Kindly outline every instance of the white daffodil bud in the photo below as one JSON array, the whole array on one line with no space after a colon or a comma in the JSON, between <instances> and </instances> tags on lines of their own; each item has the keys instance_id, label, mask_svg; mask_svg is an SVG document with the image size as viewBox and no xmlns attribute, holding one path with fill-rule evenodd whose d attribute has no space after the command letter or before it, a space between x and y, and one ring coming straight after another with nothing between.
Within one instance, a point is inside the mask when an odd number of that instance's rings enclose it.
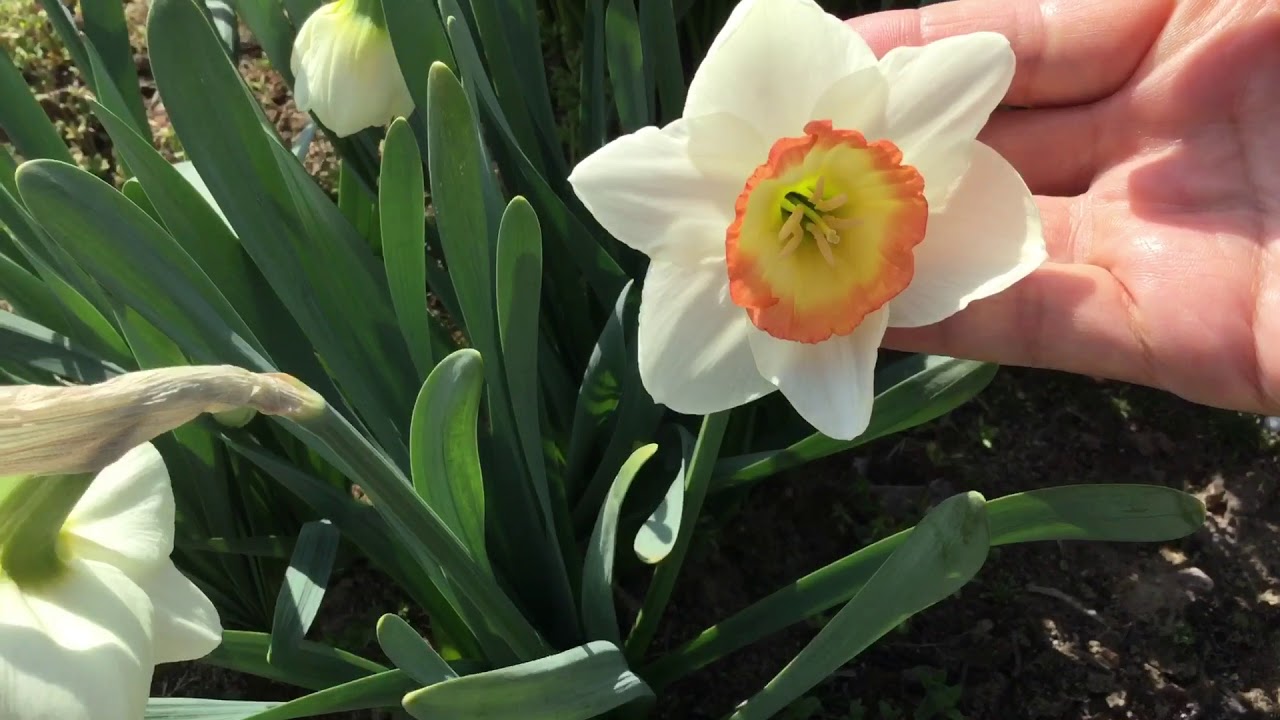
<instances>
[{"instance_id":1,"label":"white daffodil bud","mask_svg":"<svg viewBox=\"0 0 1280 720\"><path fill-rule=\"evenodd\" d=\"M203 413L233 414L244 409L301 420L320 414L326 406L322 396L286 374L256 373L230 366L188 366L128 373L98 384L82 386L45 386L31 385L0 387L0 477L57 473L95 472L120 457L125 451L188 422Z\"/></svg>"},{"instance_id":2,"label":"white daffodil bud","mask_svg":"<svg viewBox=\"0 0 1280 720\"><path fill-rule=\"evenodd\" d=\"M296 105L300 110L313 112L324 125L339 136L348 136L368 127L384 126L396 117L407 116L414 110L414 104L396 59L379 0L337 0L318 9L304 22L295 39L291 61Z\"/></svg>"},{"instance_id":3,"label":"white daffodil bud","mask_svg":"<svg viewBox=\"0 0 1280 720\"><path fill-rule=\"evenodd\" d=\"M216 610L206 596L177 570L170 558L174 543L175 505L168 472L159 453L148 443L133 448L90 480L88 475L32 477L0 481L0 716L6 720L130 720L143 718L155 665L197 659L213 651L221 641L222 630Z\"/></svg>"}]
</instances>

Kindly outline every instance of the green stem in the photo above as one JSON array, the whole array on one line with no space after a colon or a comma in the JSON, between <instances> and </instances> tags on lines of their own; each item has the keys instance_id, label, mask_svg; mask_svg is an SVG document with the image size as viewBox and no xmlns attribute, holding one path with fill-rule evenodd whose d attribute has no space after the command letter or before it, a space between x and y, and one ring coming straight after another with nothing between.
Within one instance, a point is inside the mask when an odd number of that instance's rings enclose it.
<instances>
[{"instance_id":1,"label":"green stem","mask_svg":"<svg viewBox=\"0 0 1280 720\"><path fill-rule=\"evenodd\" d=\"M37 584L56 577L66 567L58 551L60 535L67 517L88 487L93 475L82 475L32 477L8 481L12 483L0 503L0 574L9 577L20 586Z\"/></svg>"},{"instance_id":2,"label":"green stem","mask_svg":"<svg viewBox=\"0 0 1280 720\"><path fill-rule=\"evenodd\" d=\"M667 558L658 565L636 621L625 643L625 654L631 666L637 666L647 650L656 632L657 625L666 608L682 566L691 544L692 537L710 482L729 418L730 410L705 416L693 450L686 476L684 508L674 545Z\"/></svg>"}]
</instances>

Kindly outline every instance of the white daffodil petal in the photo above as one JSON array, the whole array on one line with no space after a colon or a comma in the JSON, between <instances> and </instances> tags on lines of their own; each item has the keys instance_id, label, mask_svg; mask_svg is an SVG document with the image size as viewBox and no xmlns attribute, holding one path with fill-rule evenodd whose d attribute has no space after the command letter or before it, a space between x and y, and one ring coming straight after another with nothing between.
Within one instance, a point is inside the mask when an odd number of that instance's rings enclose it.
<instances>
[{"instance_id":1,"label":"white daffodil petal","mask_svg":"<svg viewBox=\"0 0 1280 720\"><path fill-rule=\"evenodd\" d=\"M131 720L143 717L154 665L151 659L151 605L144 592L117 568L87 561L72 561L64 575L43 588L22 592L12 582L0 581L0 717L10 720Z\"/></svg>"},{"instance_id":2,"label":"white daffodil petal","mask_svg":"<svg viewBox=\"0 0 1280 720\"><path fill-rule=\"evenodd\" d=\"M871 142L886 136L885 114L889 89L883 75L877 67L870 67L856 71L834 83L816 102L812 115L813 119L829 119L838 128L858 131Z\"/></svg>"},{"instance_id":3,"label":"white daffodil petal","mask_svg":"<svg viewBox=\"0 0 1280 720\"><path fill-rule=\"evenodd\" d=\"M850 336L838 336L816 344L797 343L777 339L760 331L754 331L748 336L758 371L777 386L797 412L818 431L834 439L850 440L864 432L869 422L874 398L874 373L878 349L887 325L888 309L881 309L868 315Z\"/></svg>"},{"instance_id":4,"label":"white daffodil petal","mask_svg":"<svg viewBox=\"0 0 1280 720\"><path fill-rule=\"evenodd\" d=\"M692 264L724 257L725 234L734 217L736 200L755 166L767 156L768 147L748 124L731 116L723 114L675 121L663 128L648 127L615 140L579 162L568 179L578 197L603 227L620 241L656 260Z\"/></svg>"},{"instance_id":5,"label":"white daffodil petal","mask_svg":"<svg viewBox=\"0 0 1280 720\"><path fill-rule=\"evenodd\" d=\"M295 38L290 65L295 78L294 86L295 102L300 110L314 112L321 122L338 136L348 136L366 128L384 125L397 116L408 116L415 107L401 72L386 28L359 12L354 0L339 0L319 8L309 16Z\"/></svg>"},{"instance_id":6,"label":"white daffodil petal","mask_svg":"<svg viewBox=\"0 0 1280 720\"><path fill-rule=\"evenodd\" d=\"M925 179L925 193L931 207L940 207L968 165L972 142L1005 95L1013 78L1015 58L1008 40L998 33L980 32L943 39L921 47L899 47L888 52L879 63L889 88L886 116L888 138L902 149L905 163L916 167Z\"/></svg>"},{"instance_id":7,"label":"white daffodil petal","mask_svg":"<svg viewBox=\"0 0 1280 720\"><path fill-rule=\"evenodd\" d=\"M875 56L864 40L845 23L824 11L812 0L749 0L738 7L720 33L690 83L684 111L685 118L727 111L752 123L761 136L771 139L799 136L817 100L836 82L853 72L876 64Z\"/></svg>"},{"instance_id":8,"label":"white daffodil petal","mask_svg":"<svg viewBox=\"0 0 1280 720\"><path fill-rule=\"evenodd\" d=\"M73 554L118 566L135 579L150 572L157 563L166 561L173 549L175 513L174 499L168 472L158 451L148 442L132 449L119 459L99 472L67 518L63 531L69 535Z\"/></svg>"},{"instance_id":9,"label":"white daffodil petal","mask_svg":"<svg viewBox=\"0 0 1280 720\"><path fill-rule=\"evenodd\" d=\"M930 214L925 240L914 249L915 272L911 284L890 302L890 327L916 327L936 323L964 309L970 302L999 293L1031 273L1048 258L1038 209L1031 193L1015 169L992 148L976 142L970 167L951 196L944 211Z\"/></svg>"},{"instance_id":10,"label":"white daffodil petal","mask_svg":"<svg viewBox=\"0 0 1280 720\"><path fill-rule=\"evenodd\" d=\"M742 405L772 391L774 387L757 373L747 338L751 325L744 312L730 301L723 264L712 263L692 268L654 260L649 267L642 293L638 332L638 361L643 384L655 401L681 413L706 414Z\"/></svg>"},{"instance_id":11,"label":"white daffodil petal","mask_svg":"<svg viewBox=\"0 0 1280 720\"><path fill-rule=\"evenodd\" d=\"M208 598L170 562L165 562L141 584L154 605L154 660L156 664L200 659L213 651L222 642L222 627L216 610Z\"/></svg>"}]
</instances>

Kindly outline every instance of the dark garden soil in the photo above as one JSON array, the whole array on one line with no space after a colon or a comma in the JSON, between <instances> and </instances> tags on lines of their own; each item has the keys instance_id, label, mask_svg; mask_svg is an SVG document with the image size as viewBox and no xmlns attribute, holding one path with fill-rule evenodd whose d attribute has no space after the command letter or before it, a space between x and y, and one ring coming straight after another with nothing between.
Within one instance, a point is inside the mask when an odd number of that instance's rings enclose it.
<instances>
[{"instance_id":1,"label":"dark garden soil","mask_svg":"<svg viewBox=\"0 0 1280 720\"><path fill-rule=\"evenodd\" d=\"M986 393L943 420L757 487L742 515L702 546L672 613L696 631L799 576L917 519L925 506L961 490L977 490L990 498L1031 488L1074 483L1144 482L1193 491L1207 503L1207 526L1187 540L1161 545L1045 543L997 548L973 583L893 632L814 694L822 709L810 717L840 720L909 718L1152 719L1280 717L1280 473L1275 439L1256 418L1191 405L1157 391L1038 371L1004 369ZM671 687L662 718L715 718L762 686L817 630L798 626ZM689 633L674 631L671 640L682 641Z\"/></svg>"},{"instance_id":2,"label":"dark garden soil","mask_svg":"<svg viewBox=\"0 0 1280 720\"><path fill-rule=\"evenodd\" d=\"M1159 545L1048 543L997 548L974 582L893 632L812 694L793 717L837 720L1024 719L1028 720L1280 718L1280 442L1259 418L1194 406L1157 391L1046 372L1004 369L983 396L940 421L759 484L725 523L696 542L655 649L669 648L800 576L917 520L930 504L959 491L976 490L991 498L1031 488L1074 483L1142 482L1163 484L1197 493L1209 508L1206 527L1187 540ZM663 720L719 719L773 676L818 629L812 625L791 628L671 686L655 712ZM335 578L312 635L377 659L370 635L377 616L403 607L391 584L370 571L355 568ZM262 700L295 697L297 690L194 663L160 668L155 694ZM285 136L292 137L306 121L293 108L284 85L249 44L240 68ZM307 165L314 173L332 173L325 142L317 140ZM156 129L166 126L161 100L150 85L148 95ZM623 602L643 589L643 578L625 579ZM146 8L139 1L129 5L131 23L140 29ZM139 68L147 85L150 70L139 47ZM370 718L369 713L334 718Z\"/></svg>"}]
</instances>

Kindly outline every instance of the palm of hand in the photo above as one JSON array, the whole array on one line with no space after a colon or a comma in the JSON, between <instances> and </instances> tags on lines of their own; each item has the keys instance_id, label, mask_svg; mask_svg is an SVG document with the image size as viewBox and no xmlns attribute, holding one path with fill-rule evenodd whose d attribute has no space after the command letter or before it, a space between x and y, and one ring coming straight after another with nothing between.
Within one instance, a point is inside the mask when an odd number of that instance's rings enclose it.
<instances>
[{"instance_id":1,"label":"palm of hand","mask_svg":"<svg viewBox=\"0 0 1280 720\"><path fill-rule=\"evenodd\" d=\"M996 112L982 136L1020 170L1041 207L1051 261L1005 293L982 300L935 326L890 332L885 341L896 348L1070 371L1162 387L1194 401L1247 411L1280 413L1280 4L1275 0L958 0L913 11L882 13L851 21L878 52L965 32L994 29L1010 38L1020 65L1006 101L1020 109Z\"/></svg>"},{"instance_id":2,"label":"palm of hand","mask_svg":"<svg viewBox=\"0 0 1280 720\"><path fill-rule=\"evenodd\" d=\"M1258 411L1280 407L1280 162L1280 18L1273 3L1269 18L1262 17L1268 0L1236 3L1182 2L1134 75L1117 93L1096 105L1096 163L1102 168L1086 192L1068 205L1066 226L1050 227L1055 260L1099 267L1113 279L1093 301L1117 307L1096 309L1112 317L1114 340L1124 346L1136 344L1140 353L1139 380L1165 388L1193 400Z\"/></svg>"}]
</instances>

